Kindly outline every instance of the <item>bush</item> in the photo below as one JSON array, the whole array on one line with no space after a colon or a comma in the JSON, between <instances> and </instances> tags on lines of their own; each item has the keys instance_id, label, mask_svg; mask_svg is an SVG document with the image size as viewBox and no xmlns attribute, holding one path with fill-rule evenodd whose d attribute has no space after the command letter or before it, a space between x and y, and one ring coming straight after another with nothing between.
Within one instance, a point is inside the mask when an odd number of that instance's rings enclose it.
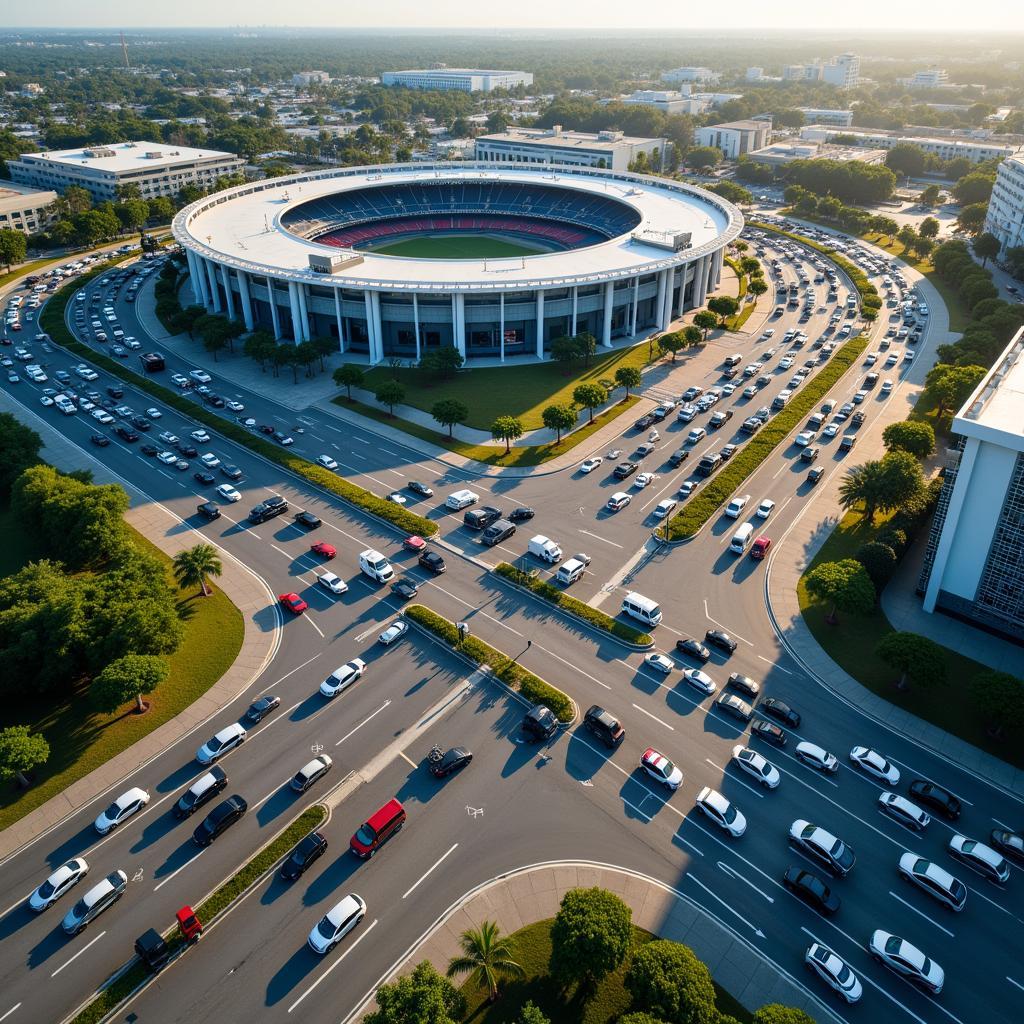
<instances>
[{"instance_id":1,"label":"bush","mask_svg":"<svg viewBox=\"0 0 1024 1024\"><path fill-rule=\"evenodd\" d=\"M653 638L640 630L623 623L569 595L559 588L515 567L508 563L502 562L495 567L495 572L517 585L528 589L537 596L602 631L630 644L642 647L653 646Z\"/></svg>"},{"instance_id":2,"label":"bush","mask_svg":"<svg viewBox=\"0 0 1024 1024\"><path fill-rule=\"evenodd\" d=\"M892 550L897 559L902 557L906 550L908 545L908 538L906 533L900 529L895 529L890 526L878 533L875 542Z\"/></svg>"}]
</instances>

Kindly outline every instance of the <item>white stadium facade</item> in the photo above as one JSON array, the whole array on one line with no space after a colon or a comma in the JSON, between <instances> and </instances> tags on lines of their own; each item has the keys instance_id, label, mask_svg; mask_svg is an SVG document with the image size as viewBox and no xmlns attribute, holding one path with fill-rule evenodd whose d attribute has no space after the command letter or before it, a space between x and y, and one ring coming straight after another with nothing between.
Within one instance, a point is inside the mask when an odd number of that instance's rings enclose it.
<instances>
[{"instance_id":1,"label":"white stadium facade","mask_svg":"<svg viewBox=\"0 0 1024 1024\"><path fill-rule=\"evenodd\" d=\"M330 169L246 184L208 196L177 213L173 233L186 252L196 303L295 343L318 337L335 337L341 351L373 365L389 358L417 359L427 350L454 344L470 364L544 359L553 339L588 331L605 347L641 339L668 326L683 311L703 305L720 278L724 247L739 235L744 223L740 211L720 197L684 183L591 168L461 163L443 163ZM425 258L379 252L398 243L423 247L423 240L471 238L476 258ZM487 256L488 239L494 239L498 254ZM506 255L518 246L525 255Z\"/></svg>"}]
</instances>

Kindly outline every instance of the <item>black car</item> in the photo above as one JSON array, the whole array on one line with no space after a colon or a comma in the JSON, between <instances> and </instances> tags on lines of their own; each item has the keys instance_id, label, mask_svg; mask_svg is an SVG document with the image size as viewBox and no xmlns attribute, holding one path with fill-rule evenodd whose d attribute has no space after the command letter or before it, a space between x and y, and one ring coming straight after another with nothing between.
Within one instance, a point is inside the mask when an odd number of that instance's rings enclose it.
<instances>
[{"instance_id":1,"label":"black car","mask_svg":"<svg viewBox=\"0 0 1024 1024\"><path fill-rule=\"evenodd\" d=\"M120 425L115 428L115 433L127 443L133 443L139 440L139 434L135 431L128 427L123 425Z\"/></svg>"},{"instance_id":2,"label":"black car","mask_svg":"<svg viewBox=\"0 0 1024 1024\"><path fill-rule=\"evenodd\" d=\"M851 425L857 427L861 426L865 421L866 417L864 412L858 410L853 415L851 419Z\"/></svg>"},{"instance_id":3,"label":"black car","mask_svg":"<svg viewBox=\"0 0 1024 1024\"><path fill-rule=\"evenodd\" d=\"M639 465L634 462L626 462L618 464L612 474L619 480L625 479L637 471Z\"/></svg>"},{"instance_id":4,"label":"black car","mask_svg":"<svg viewBox=\"0 0 1024 1024\"><path fill-rule=\"evenodd\" d=\"M296 524L310 529L319 528L322 524L321 519L312 513L307 511L296 513L293 519Z\"/></svg>"},{"instance_id":5,"label":"black car","mask_svg":"<svg viewBox=\"0 0 1024 1024\"><path fill-rule=\"evenodd\" d=\"M816 485L824 474L824 467L814 467L808 472L806 480L808 484L812 486Z\"/></svg>"},{"instance_id":6,"label":"black car","mask_svg":"<svg viewBox=\"0 0 1024 1024\"><path fill-rule=\"evenodd\" d=\"M124 391L122 387L115 385L106 387L107 394L112 398L117 399L123 398L124 394Z\"/></svg>"},{"instance_id":7,"label":"black car","mask_svg":"<svg viewBox=\"0 0 1024 1024\"><path fill-rule=\"evenodd\" d=\"M212 394L204 396L204 402L209 405L215 408L224 408L226 403L222 397L216 394Z\"/></svg>"},{"instance_id":8,"label":"black car","mask_svg":"<svg viewBox=\"0 0 1024 1024\"><path fill-rule=\"evenodd\" d=\"M513 509L507 518L514 523L525 522L535 517L535 510L531 507L524 506Z\"/></svg>"},{"instance_id":9,"label":"black car","mask_svg":"<svg viewBox=\"0 0 1024 1024\"><path fill-rule=\"evenodd\" d=\"M131 422L134 428L142 432L148 432L151 428L151 422L142 416L131 416Z\"/></svg>"},{"instance_id":10,"label":"black car","mask_svg":"<svg viewBox=\"0 0 1024 1024\"><path fill-rule=\"evenodd\" d=\"M295 881L327 850L328 844L324 836L317 832L312 832L301 840L281 867L279 876L286 881Z\"/></svg>"},{"instance_id":11,"label":"black car","mask_svg":"<svg viewBox=\"0 0 1024 1024\"><path fill-rule=\"evenodd\" d=\"M429 768L432 774L437 778L441 778L460 770L470 764L474 756L466 747L457 746L450 749L438 760L430 763Z\"/></svg>"},{"instance_id":12,"label":"black car","mask_svg":"<svg viewBox=\"0 0 1024 1024\"><path fill-rule=\"evenodd\" d=\"M411 580L407 578L402 578L393 582L390 588L391 592L403 600L409 600L417 594L418 588L416 584Z\"/></svg>"},{"instance_id":13,"label":"black car","mask_svg":"<svg viewBox=\"0 0 1024 1024\"><path fill-rule=\"evenodd\" d=\"M209 520L214 520L220 518L221 514L220 508L213 502L208 501L197 506L197 513L205 518Z\"/></svg>"},{"instance_id":14,"label":"black car","mask_svg":"<svg viewBox=\"0 0 1024 1024\"><path fill-rule=\"evenodd\" d=\"M673 453L669 460L672 467L677 467L683 463L689 456L690 452L686 449L680 449Z\"/></svg>"},{"instance_id":15,"label":"black car","mask_svg":"<svg viewBox=\"0 0 1024 1024\"><path fill-rule=\"evenodd\" d=\"M204 486L212 485L216 479L213 475L207 472L196 472L194 475L194 479L200 484Z\"/></svg>"},{"instance_id":16,"label":"black car","mask_svg":"<svg viewBox=\"0 0 1024 1024\"><path fill-rule=\"evenodd\" d=\"M92 444L98 447L104 447L109 446L110 440L104 435L95 433L90 436L90 440Z\"/></svg>"},{"instance_id":17,"label":"black car","mask_svg":"<svg viewBox=\"0 0 1024 1024\"><path fill-rule=\"evenodd\" d=\"M635 422L634 427L638 430L645 430L652 426L655 421L653 416L649 414L643 416Z\"/></svg>"},{"instance_id":18,"label":"black car","mask_svg":"<svg viewBox=\"0 0 1024 1024\"><path fill-rule=\"evenodd\" d=\"M198 451L194 445L182 441L178 441L173 447L185 458L194 458L198 456Z\"/></svg>"},{"instance_id":19,"label":"black car","mask_svg":"<svg viewBox=\"0 0 1024 1024\"><path fill-rule=\"evenodd\" d=\"M676 650L680 652L696 659L705 664L710 658L710 652L707 647L692 638L676 641Z\"/></svg>"},{"instance_id":20,"label":"black car","mask_svg":"<svg viewBox=\"0 0 1024 1024\"><path fill-rule=\"evenodd\" d=\"M807 446L802 449L800 458L804 462L811 462L815 461L820 453L819 447L815 446Z\"/></svg>"},{"instance_id":21,"label":"black car","mask_svg":"<svg viewBox=\"0 0 1024 1024\"><path fill-rule=\"evenodd\" d=\"M1013 832L1003 829L993 829L990 835L990 839L992 847L1019 864L1024 865L1024 835L1019 832Z\"/></svg>"},{"instance_id":22,"label":"black car","mask_svg":"<svg viewBox=\"0 0 1024 1024\"><path fill-rule=\"evenodd\" d=\"M821 913L830 916L839 911L841 900L817 875L796 866L787 869L783 879L784 886L791 892L810 906Z\"/></svg>"},{"instance_id":23,"label":"black car","mask_svg":"<svg viewBox=\"0 0 1024 1024\"><path fill-rule=\"evenodd\" d=\"M465 512L463 520L465 526L472 529L482 530L502 518L502 510L495 506L482 506L476 509L471 509Z\"/></svg>"},{"instance_id":24,"label":"black car","mask_svg":"<svg viewBox=\"0 0 1024 1024\"><path fill-rule=\"evenodd\" d=\"M552 711L543 705L535 705L524 718L522 724L523 731L529 734L531 738L539 740L547 740L555 733L558 727L558 720Z\"/></svg>"},{"instance_id":25,"label":"black car","mask_svg":"<svg viewBox=\"0 0 1024 1024\"><path fill-rule=\"evenodd\" d=\"M418 481L411 481L407 483L406 488L410 491L422 497L432 497L434 493L430 487Z\"/></svg>"},{"instance_id":26,"label":"black car","mask_svg":"<svg viewBox=\"0 0 1024 1024\"><path fill-rule=\"evenodd\" d=\"M221 464L220 471L227 479L234 480L242 479L242 471L236 466L232 464L222 465Z\"/></svg>"},{"instance_id":27,"label":"black car","mask_svg":"<svg viewBox=\"0 0 1024 1024\"><path fill-rule=\"evenodd\" d=\"M794 729L799 728L801 721L801 715L779 699L770 697L761 701L759 705L760 711L784 725Z\"/></svg>"},{"instance_id":28,"label":"black car","mask_svg":"<svg viewBox=\"0 0 1024 1024\"><path fill-rule=\"evenodd\" d=\"M239 820L247 810L248 804L241 796L236 794L219 804L193 832L193 841L200 847L208 846L232 824Z\"/></svg>"},{"instance_id":29,"label":"black car","mask_svg":"<svg viewBox=\"0 0 1024 1024\"><path fill-rule=\"evenodd\" d=\"M733 653L738 646L737 642L724 631L715 629L706 631L705 636L705 642L729 654Z\"/></svg>"},{"instance_id":30,"label":"black car","mask_svg":"<svg viewBox=\"0 0 1024 1024\"><path fill-rule=\"evenodd\" d=\"M246 713L246 720L253 723L258 723L271 712L280 706L281 701L279 697L270 693L259 698L251 703Z\"/></svg>"},{"instance_id":31,"label":"black car","mask_svg":"<svg viewBox=\"0 0 1024 1024\"><path fill-rule=\"evenodd\" d=\"M444 559L437 552L431 551L425 551L418 557L418 564L434 574L440 574L446 571L446 565Z\"/></svg>"},{"instance_id":32,"label":"black car","mask_svg":"<svg viewBox=\"0 0 1024 1024\"><path fill-rule=\"evenodd\" d=\"M785 747L787 740L787 735L779 726L762 719L756 719L751 726L751 735L779 747Z\"/></svg>"},{"instance_id":33,"label":"black car","mask_svg":"<svg viewBox=\"0 0 1024 1024\"><path fill-rule=\"evenodd\" d=\"M137 954L153 973L157 973L169 962L171 955L170 947L160 934L155 929L150 928L135 941L134 947Z\"/></svg>"},{"instance_id":34,"label":"black car","mask_svg":"<svg viewBox=\"0 0 1024 1024\"><path fill-rule=\"evenodd\" d=\"M161 449L151 444L144 444L139 449L142 454L150 457L154 457L159 453Z\"/></svg>"},{"instance_id":35,"label":"black car","mask_svg":"<svg viewBox=\"0 0 1024 1024\"><path fill-rule=\"evenodd\" d=\"M267 435L273 435L275 432L275 428L272 426L264 424L260 424L257 428L260 433Z\"/></svg>"},{"instance_id":36,"label":"black car","mask_svg":"<svg viewBox=\"0 0 1024 1024\"><path fill-rule=\"evenodd\" d=\"M735 452L739 450L739 445L730 443L723 446L719 453L723 461L727 461Z\"/></svg>"},{"instance_id":37,"label":"black car","mask_svg":"<svg viewBox=\"0 0 1024 1024\"><path fill-rule=\"evenodd\" d=\"M922 779L916 779L910 784L909 791L911 796L915 802L926 805L942 814L946 818L953 821L959 820L962 808L960 800L951 793L932 783Z\"/></svg>"}]
</instances>

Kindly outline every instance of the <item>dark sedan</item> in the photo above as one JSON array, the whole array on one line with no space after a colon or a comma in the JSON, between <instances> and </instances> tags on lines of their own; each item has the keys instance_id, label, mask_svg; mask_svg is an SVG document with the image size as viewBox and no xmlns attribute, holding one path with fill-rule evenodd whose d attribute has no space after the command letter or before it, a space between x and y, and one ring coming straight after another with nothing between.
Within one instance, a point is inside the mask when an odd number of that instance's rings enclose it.
<instances>
[{"instance_id":1,"label":"dark sedan","mask_svg":"<svg viewBox=\"0 0 1024 1024\"><path fill-rule=\"evenodd\" d=\"M109 446L110 440L105 435L99 434L91 434L90 439L92 444L98 447L104 447Z\"/></svg>"},{"instance_id":2,"label":"dark sedan","mask_svg":"<svg viewBox=\"0 0 1024 1024\"><path fill-rule=\"evenodd\" d=\"M227 478L231 480L237 480L242 478L242 471L235 465L230 464L228 465L222 465L220 468L221 473Z\"/></svg>"},{"instance_id":3,"label":"dark sedan","mask_svg":"<svg viewBox=\"0 0 1024 1024\"><path fill-rule=\"evenodd\" d=\"M751 735L779 747L785 747L787 740L787 734L779 726L761 719L756 719L753 723L751 729Z\"/></svg>"},{"instance_id":4,"label":"dark sedan","mask_svg":"<svg viewBox=\"0 0 1024 1024\"><path fill-rule=\"evenodd\" d=\"M139 440L139 434L134 430L124 425L120 425L115 428L115 433L127 443L133 443Z\"/></svg>"},{"instance_id":5,"label":"dark sedan","mask_svg":"<svg viewBox=\"0 0 1024 1024\"><path fill-rule=\"evenodd\" d=\"M139 449L143 455L154 457L161 452L159 448L151 444L144 444Z\"/></svg>"},{"instance_id":6,"label":"dark sedan","mask_svg":"<svg viewBox=\"0 0 1024 1024\"><path fill-rule=\"evenodd\" d=\"M655 421L653 416L649 414L643 416L635 422L634 426L636 430L644 430L650 428Z\"/></svg>"},{"instance_id":7,"label":"dark sedan","mask_svg":"<svg viewBox=\"0 0 1024 1024\"><path fill-rule=\"evenodd\" d=\"M705 642L729 654L733 653L736 649L738 645L736 641L724 631L720 630L708 630L705 634Z\"/></svg>"},{"instance_id":8,"label":"dark sedan","mask_svg":"<svg viewBox=\"0 0 1024 1024\"><path fill-rule=\"evenodd\" d=\"M696 659L705 664L709 660L711 655L708 648L693 638L676 641L676 650L680 652Z\"/></svg>"},{"instance_id":9,"label":"dark sedan","mask_svg":"<svg viewBox=\"0 0 1024 1024\"><path fill-rule=\"evenodd\" d=\"M390 588L391 592L403 600L409 600L417 594L418 588L416 584L411 580L407 578L401 578L392 583Z\"/></svg>"},{"instance_id":10,"label":"dark sedan","mask_svg":"<svg viewBox=\"0 0 1024 1024\"><path fill-rule=\"evenodd\" d=\"M638 470L638 464L634 462L626 462L618 464L612 474L617 478L621 480L627 478Z\"/></svg>"},{"instance_id":11,"label":"dark sedan","mask_svg":"<svg viewBox=\"0 0 1024 1024\"><path fill-rule=\"evenodd\" d=\"M794 729L799 728L801 721L801 715L777 698L770 697L760 701L759 710L782 724Z\"/></svg>"},{"instance_id":12,"label":"dark sedan","mask_svg":"<svg viewBox=\"0 0 1024 1024\"><path fill-rule=\"evenodd\" d=\"M207 486L214 484L216 479L213 475L207 472L196 472L194 474L194 478L200 485Z\"/></svg>"},{"instance_id":13,"label":"dark sedan","mask_svg":"<svg viewBox=\"0 0 1024 1024\"><path fill-rule=\"evenodd\" d=\"M151 422L142 416L132 416L131 421L133 427L142 432L148 432L151 428Z\"/></svg>"},{"instance_id":14,"label":"dark sedan","mask_svg":"<svg viewBox=\"0 0 1024 1024\"><path fill-rule=\"evenodd\" d=\"M442 778L466 767L473 760L473 754L465 747L457 746L448 750L439 761L430 764L430 771L436 778Z\"/></svg>"},{"instance_id":15,"label":"dark sedan","mask_svg":"<svg viewBox=\"0 0 1024 1024\"><path fill-rule=\"evenodd\" d=\"M314 529L320 527L322 523L321 519L312 513L307 511L297 512L293 518L296 524L310 529Z\"/></svg>"},{"instance_id":16,"label":"dark sedan","mask_svg":"<svg viewBox=\"0 0 1024 1024\"><path fill-rule=\"evenodd\" d=\"M425 551L418 557L418 564L434 574L440 574L446 571L446 565L444 559L437 552L431 551Z\"/></svg>"},{"instance_id":17,"label":"dark sedan","mask_svg":"<svg viewBox=\"0 0 1024 1024\"><path fill-rule=\"evenodd\" d=\"M798 867L789 867L783 878L783 883L787 889L810 906L821 913L830 916L839 911L841 900L817 875Z\"/></svg>"},{"instance_id":18,"label":"dark sedan","mask_svg":"<svg viewBox=\"0 0 1024 1024\"><path fill-rule=\"evenodd\" d=\"M422 497L428 498L433 496L433 491L429 486L417 481L409 481L406 486L408 490Z\"/></svg>"},{"instance_id":19,"label":"dark sedan","mask_svg":"<svg viewBox=\"0 0 1024 1024\"><path fill-rule=\"evenodd\" d=\"M267 694L252 702L246 713L246 720L253 723L258 723L270 713L279 707L281 702L279 697L271 694Z\"/></svg>"},{"instance_id":20,"label":"dark sedan","mask_svg":"<svg viewBox=\"0 0 1024 1024\"><path fill-rule=\"evenodd\" d=\"M525 522L535 517L535 510L531 507L524 507L514 508L508 516L509 520L514 523Z\"/></svg>"},{"instance_id":21,"label":"dark sedan","mask_svg":"<svg viewBox=\"0 0 1024 1024\"><path fill-rule=\"evenodd\" d=\"M1024 835L1019 832L1013 832L1003 829L993 829L990 838L993 848L1020 864L1024 866Z\"/></svg>"},{"instance_id":22,"label":"dark sedan","mask_svg":"<svg viewBox=\"0 0 1024 1024\"><path fill-rule=\"evenodd\" d=\"M949 820L955 821L960 817L962 808L960 800L951 793L929 781L921 779L916 779L910 784L909 791L911 796L915 802L925 805L937 811Z\"/></svg>"},{"instance_id":23,"label":"dark sedan","mask_svg":"<svg viewBox=\"0 0 1024 1024\"><path fill-rule=\"evenodd\" d=\"M186 458L195 458L198 454L198 450L194 447L196 446L180 441L172 445L180 454Z\"/></svg>"},{"instance_id":24,"label":"dark sedan","mask_svg":"<svg viewBox=\"0 0 1024 1024\"><path fill-rule=\"evenodd\" d=\"M313 832L300 841L280 869L280 877L286 881L294 881L301 877L308 868L327 851L328 844L324 836L317 832Z\"/></svg>"}]
</instances>

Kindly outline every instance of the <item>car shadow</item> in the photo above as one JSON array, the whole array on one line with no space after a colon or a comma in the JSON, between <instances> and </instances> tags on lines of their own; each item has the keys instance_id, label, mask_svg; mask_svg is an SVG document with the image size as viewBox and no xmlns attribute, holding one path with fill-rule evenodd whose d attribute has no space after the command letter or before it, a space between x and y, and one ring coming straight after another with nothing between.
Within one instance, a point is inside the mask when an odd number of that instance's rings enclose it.
<instances>
[{"instance_id":1,"label":"car shadow","mask_svg":"<svg viewBox=\"0 0 1024 1024\"><path fill-rule=\"evenodd\" d=\"M301 948L295 951L288 960L267 983L265 1001L265 1005L274 1006L291 993L300 982L325 961L304 944Z\"/></svg>"},{"instance_id":2,"label":"car shadow","mask_svg":"<svg viewBox=\"0 0 1024 1024\"><path fill-rule=\"evenodd\" d=\"M666 683L667 676L660 674L656 679L652 670L645 670L639 667L635 672L631 681L631 686L646 695L650 696L656 694Z\"/></svg>"},{"instance_id":3,"label":"car shadow","mask_svg":"<svg viewBox=\"0 0 1024 1024\"><path fill-rule=\"evenodd\" d=\"M179 846L166 857L163 863L152 872L152 879L158 880L172 874L209 847L201 848L193 842L190 834Z\"/></svg>"},{"instance_id":4,"label":"car shadow","mask_svg":"<svg viewBox=\"0 0 1024 1024\"><path fill-rule=\"evenodd\" d=\"M623 810L625 817L645 824L653 820L664 808L671 795L666 788L663 795L647 785L640 768L636 768L620 787L620 797L623 803Z\"/></svg>"},{"instance_id":5,"label":"car shadow","mask_svg":"<svg viewBox=\"0 0 1024 1024\"><path fill-rule=\"evenodd\" d=\"M159 815L148 823L137 840L130 848L130 852L139 853L169 834L180 822L170 808L163 813Z\"/></svg>"},{"instance_id":6,"label":"car shadow","mask_svg":"<svg viewBox=\"0 0 1024 1024\"><path fill-rule=\"evenodd\" d=\"M78 856L96 841L98 834L91 822L47 854L46 861L52 870L68 861L73 857Z\"/></svg>"},{"instance_id":7,"label":"car shadow","mask_svg":"<svg viewBox=\"0 0 1024 1024\"><path fill-rule=\"evenodd\" d=\"M353 875L368 862L362 860L350 851L347 846L332 860L328 862L326 853L321 860L326 866L309 882L302 894L302 905L307 906L315 906L338 892ZM302 878L292 883L283 882L278 878L277 883L285 889L294 887L302 884ZM263 902L271 902L269 890ZM382 855L388 844L381 848Z\"/></svg>"},{"instance_id":8,"label":"car shadow","mask_svg":"<svg viewBox=\"0 0 1024 1024\"><path fill-rule=\"evenodd\" d=\"M30 969L40 966L56 953L67 946L75 937L69 936L64 932L59 920L56 920L54 929L44 936L29 952L26 963Z\"/></svg>"},{"instance_id":9,"label":"car shadow","mask_svg":"<svg viewBox=\"0 0 1024 1024\"><path fill-rule=\"evenodd\" d=\"M280 787L257 811L256 817L260 827L272 821L294 805L301 795L291 788L290 782L285 782Z\"/></svg>"},{"instance_id":10,"label":"car shadow","mask_svg":"<svg viewBox=\"0 0 1024 1024\"><path fill-rule=\"evenodd\" d=\"M194 759L167 776L154 787L158 793L165 793L173 791L197 779L210 770L210 766L201 766Z\"/></svg>"},{"instance_id":11,"label":"car shadow","mask_svg":"<svg viewBox=\"0 0 1024 1024\"><path fill-rule=\"evenodd\" d=\"M0 921L0 942L9 937L21 928L39 916L28 908L25 903L20 903L10 910ZM53 913L52 908L47 913Z\"/></svg>"}]
</instances>

